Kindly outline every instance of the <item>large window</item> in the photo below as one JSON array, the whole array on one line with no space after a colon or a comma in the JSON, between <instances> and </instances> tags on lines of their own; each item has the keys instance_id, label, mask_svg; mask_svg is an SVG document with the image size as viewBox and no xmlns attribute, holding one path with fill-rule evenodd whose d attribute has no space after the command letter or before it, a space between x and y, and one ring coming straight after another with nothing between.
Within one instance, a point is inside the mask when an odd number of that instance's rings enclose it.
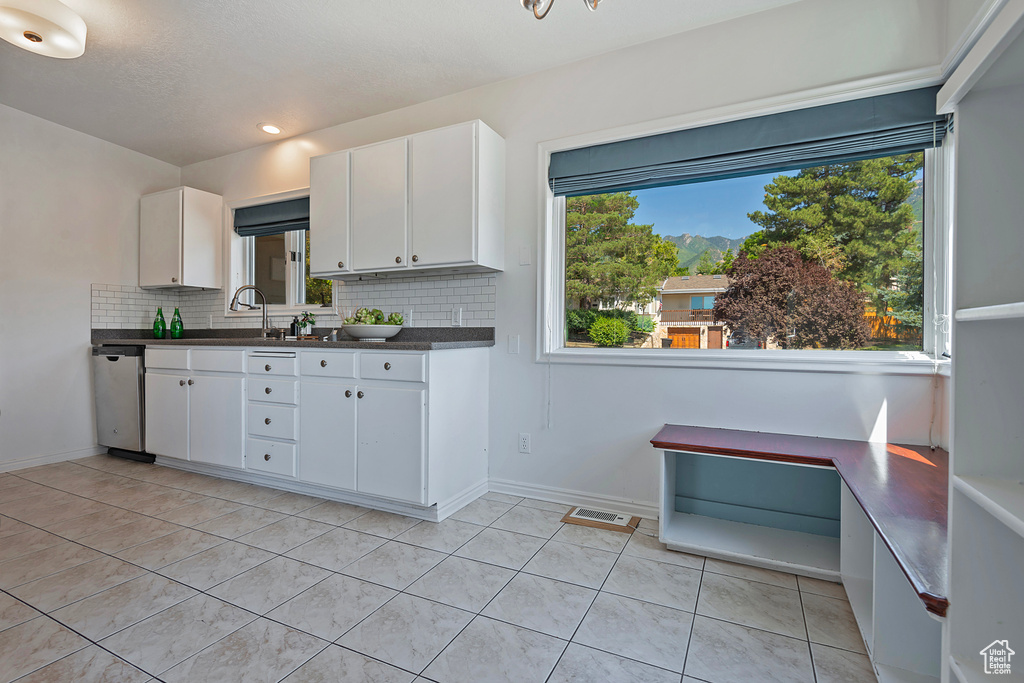
<instances>
[{"instance_id":1,"label":"large window","mask_svg":"<svg viewBox=\"0 0 1024 683\"><path fill-rule=\"evenodd\" d=\"M716 349L821 349L922 351L925 298L924 259L925 180L923 152L919 152L722 180L568 198L565 203L565 277L567 346Z\"/></svg>"},{"instance_id":2,"label":"large window","mask_svg":"<svg viewBox=\"0 0 1024 683\"><path fill-rule=\"evenodd\" d=\"M680 354L674 358L730 358L729 350L761 349L759 358L786 357L798 362L827 357L832 362L927 363L948 348L948 287L951 144L942 145L952 123L934 112L936 88L927 88L695 127L645 137L564 148L543 144L551 152L547 180L553 195L551 221L545 235L541 302L546 322L540 333L543 353L582 347L719 350L717 354ZM616 353L563 353L567 362L612 358ZM848 355L814 353L823 350L889 352ZM620 357L644 363L652 355L638 352Z\"/></svg>"}]
</instances>

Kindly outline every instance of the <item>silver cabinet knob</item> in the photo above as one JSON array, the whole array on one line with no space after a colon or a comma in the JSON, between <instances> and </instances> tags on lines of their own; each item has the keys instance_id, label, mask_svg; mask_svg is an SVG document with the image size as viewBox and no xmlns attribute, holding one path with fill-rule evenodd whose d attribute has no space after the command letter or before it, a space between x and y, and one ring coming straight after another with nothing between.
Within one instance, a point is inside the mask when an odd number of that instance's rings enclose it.
<instances>
[{"instance_id":1,"label":"silver cabinet knob","mask_svg":"<svg viewBox=\"0 0 1024 683\"><path fill-rule=\"evenodd\" d=\"M352 395L352 391L350 390L346 390L345 392L345 396L346 398L350 398Z\"/></svg>"},{"instance_id":2,"label":"silver cabinet knob","mask_svg":"<svg viewBox=\"0 0 1024 683\"><path fill-rule=\"evenodd\" d=\"M391 365L390 362L385 362L384 364L384 368L386 371L391 369Z\"/></svg>"},{"instance_id":3,"label":"silver cabinet knob","mask_svg":"<svg viewBox=\"0 0 1024 683\"><path fill-rule=\"evenodd\" d=\"M171 280L172 283L176 283L178 282L178 278L176 277L172 277Z\"/></svg>"},{"instance_id":4,"label":"silver cabinet knob","mask_svg":"<svg viewBox=\"0 0 1024 683\"><path fill-rule=\"evenodd\" d=\"M182 380L179 381L179 386L185 386L186 382L183 378Z\"/></svg>"},{"instance_id":5,"label":"silver cabinet knob","mask_svg":"<svg viewBox=\"0 0 1024 683\"><path fill-rule=\"evenodd\" d=\"M194 382L192 379L189 379L187 382L188 385L191 386L195 383Z\"/></svg>"},{"instance_id":6,"label":"silver cabinet knob","mask_svg":"<svg viewBox=\"0 0 1024 683\"><path fill-rule=\"evenodd\" d=\"M341 261L339 261L338 264L338 268L343 268L344 266L343 262Z\"/></svg>"},{"instance_id":7,"label":"silver cabinet knob","mask_svg":"<svg viewBox=\"0 0 1024 683\"><path fill-rule=\"evenodd\" d=\"M414 262L418 262L418 255L415 255L415 253L412 257L412 261Z\"/></svg>"},{"instance_id":8,"label":"silver cabinet knob","mask_svg":"<svg viewBox=\"0 0 1024 683\"><path fill-rule=\"evenodd\" d=\"M267 453L269 454L265 454L264 457L265 461L270 461L271 459L271 454Z\"/></svg>"},{"instance_id":9,"label":"silver cabinet knob","mask_svg":"<svg viewBox=\"0 0 1024 683\"><path fill-rule=\"evenodd\" d=\"M320 366L324 369L327 365L327 361L325 360L321 360L320 362Z\"/></svg>"},{"instance_id":10,"label":"silver cabinet knob","mask_svg":"<svg viewBox=\"0 0 1024 683\"><path fill-rule=\"evenodd\" d=\"M396 256L395 262L400 264L402 262L402 258L400 256Z\"/></svg>"},{"instance_id":11,"label":"silver cabinet knob","mask_svg":"<svg viewBox=\"0 0 1024 683\"><path fill-rule=\"evenodd\" d=\"M362 399L364 396L364 392L360 391L358 391L357 394L357 398Z\"/></svg>"},{"instance_id":12,"label":"silver cabinet knob","mask_svg":"<svg viewBox=\"0 0 1024 683\"><path fill-rule=\"evenodd\" d=\"M272 393L272 388L270 387L266 387L265 389L265 393L269 395L270 394Z\"/></svg>"},{"instance_id":13,"label":"silver cabinet knob","mask_svg":"<svg viewBox=\"0 0 1024 683\"><path fill-rule=\"evenodd\" d=\"M270 372L272 368L271 365L267 364L265 366L265 371Z\"/></svg>"},{"instance_id":14,"label":"silver cabinet knob","mask_svg":"<svg viewBox=\"0 0 1024 683\"><path fill-rule=\"evenodd\" d=\"M272 421L271 418L267 417L266 419L265 417L265 423L266 425L270 425Z\"/></svg>"}]
</instances>

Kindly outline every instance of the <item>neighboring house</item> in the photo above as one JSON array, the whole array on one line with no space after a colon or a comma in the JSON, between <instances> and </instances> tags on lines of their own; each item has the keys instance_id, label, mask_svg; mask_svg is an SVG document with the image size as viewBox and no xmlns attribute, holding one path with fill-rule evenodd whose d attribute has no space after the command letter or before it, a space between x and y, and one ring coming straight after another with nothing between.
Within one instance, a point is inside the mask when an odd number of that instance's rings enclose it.
<instances>
[{"instance_id":1,"label":"neighboring house","mask_svg":"<svg viewBox=\"0 0 1024 683\"><path fill-rule=\"evenodd\" d=\"M671 276L664 281L658 291L658 302L660 306L660 317L658 328L661 337L670 341L671 348L723 349L729 335L723 323L715 319L713 311L715 298L729 287L729 277L724 275Z\"/></svg>"}]
</instances>

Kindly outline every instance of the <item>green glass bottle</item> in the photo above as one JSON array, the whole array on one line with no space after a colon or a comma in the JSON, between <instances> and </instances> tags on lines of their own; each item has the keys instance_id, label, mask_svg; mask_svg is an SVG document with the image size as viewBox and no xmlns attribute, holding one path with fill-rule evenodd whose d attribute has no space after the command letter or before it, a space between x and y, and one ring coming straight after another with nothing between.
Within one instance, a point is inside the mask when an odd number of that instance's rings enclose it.
<instances>
[{"instance_id":1,"label":"green glass bottle","mask_svg":"<svg viewBox=\"0 0 1024 683\"><path fill-rule=\"evenodd\" d=\"M153 336L157 339L164 339L166 332L166 323L162 311L162 307L158 307L158 311L153 324Z\"/></svg>"},{"instance_id":2,"label":"green glass bottle","mask_svg":"<svg viewBox=\"0 0 1024 683\"><path fill-rule=\"evenodd\" d=\"M171 339L181 339L183 336L183 324L177 307L176 306L170 325Z\"/></svg>"}]
</instances>

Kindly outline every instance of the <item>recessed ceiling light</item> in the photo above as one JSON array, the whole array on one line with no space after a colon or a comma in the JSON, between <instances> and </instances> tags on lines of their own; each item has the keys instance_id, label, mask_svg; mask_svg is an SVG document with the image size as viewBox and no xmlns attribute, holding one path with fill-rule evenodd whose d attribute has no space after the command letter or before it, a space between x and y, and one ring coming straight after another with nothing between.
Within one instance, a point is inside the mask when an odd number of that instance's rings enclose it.
<instances>
[{"instance_id":1,"label":"recessed ceiling light","mask_svg":"<svg viewBox=\"0 0 1024 683\"><path fill-rule=\"evenodd\" d=\"M259 123L257 127L262 131L272 135L277 135L282 133L282 129L279 127L269 123Z\"/></svg>"},{"instance_id":2,"label":"recessed ceiling light","mask_svg":"<svg viewBox=\"0 0 1024 683\"><path fill-rule=\"evenodd\" d=\"M87 30L84 20L72 10L58 0L0 0L0 38L21 48L46 56L65 59L77 58L84 53Z\"/></svg>"}]
</instances>

